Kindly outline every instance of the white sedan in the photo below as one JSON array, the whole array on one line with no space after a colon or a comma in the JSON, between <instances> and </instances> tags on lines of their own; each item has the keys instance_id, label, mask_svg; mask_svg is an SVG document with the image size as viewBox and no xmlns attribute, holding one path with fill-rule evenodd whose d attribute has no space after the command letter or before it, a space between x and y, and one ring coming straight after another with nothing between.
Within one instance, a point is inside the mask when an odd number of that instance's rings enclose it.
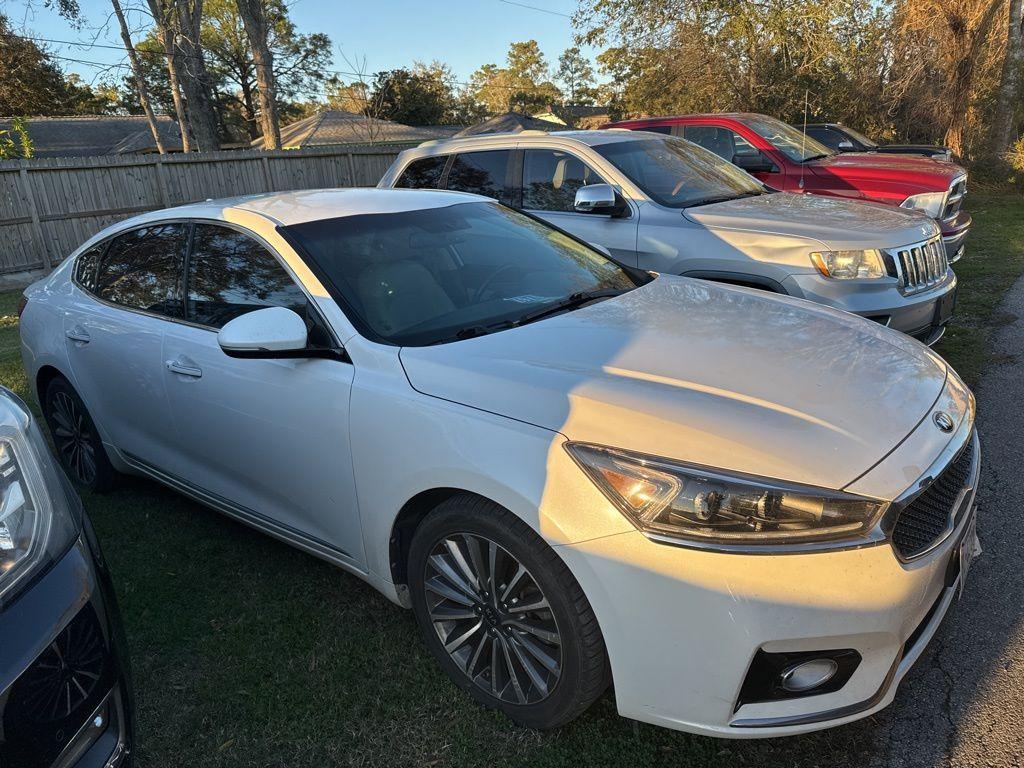
<instances>
[{"instance_id":1,"label":"white sedan","mask_svg":"<svg viewBox=\"0 0 1024 768\"><path fill-rule=\"evenodd\" d=\"M99 233L27 293L21 324L24 360L65 467L82 486L108 489L121 471L145 475L352 572L415 613L428 647L451 678L478 701L530 727L556 727L583 712L612 681L621 715L682 730L727 737L783 736L848 722L886 706L955 598L976 552L974 497L980 464L972 395L942 359L915 341L855 316L795 299L627 268L540 221L474 195L431 191L328 190L210 201L130 218Z\"/></svg>"}]
</instances>

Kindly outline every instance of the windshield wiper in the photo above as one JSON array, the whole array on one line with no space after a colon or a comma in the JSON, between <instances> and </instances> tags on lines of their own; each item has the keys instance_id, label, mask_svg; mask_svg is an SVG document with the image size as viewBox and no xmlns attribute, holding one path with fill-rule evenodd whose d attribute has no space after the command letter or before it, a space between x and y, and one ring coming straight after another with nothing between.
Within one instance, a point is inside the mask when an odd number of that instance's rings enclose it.
<instances>
[{"instance_id":1,"label":"windshield wiper","mask_svg":"<svg viewBox=\"0 0 1024 768\"><path fill-rule=\"evenodd\" d=\"M554 314L576 308L598 299L614 297L625 293L627 289L605 289L601 290L583 291L574 293L562 300L545 306L520 316L514 323L517 327Z\"/></svg>"},{"instance_id":2,"label":"windshield wiper","mask_svg":"<svg viewBox=\"0 0 1024 768\"><path fill-rule=\"evenodd\" d=\"M765 193L753 190L732 195L726 195L701 198L683 204L681 208L688 208L697 207L722 202L730 201L752 196L757 196Z\"/></svg>"}]
</instances>

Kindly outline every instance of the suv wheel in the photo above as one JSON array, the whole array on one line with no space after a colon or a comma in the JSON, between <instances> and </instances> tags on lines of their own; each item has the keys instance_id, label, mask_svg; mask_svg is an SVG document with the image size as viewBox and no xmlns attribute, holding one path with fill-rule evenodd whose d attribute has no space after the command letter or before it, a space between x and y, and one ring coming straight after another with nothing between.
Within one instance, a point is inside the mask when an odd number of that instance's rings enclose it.
<instances>
[{"instance_id":1,"label":"suv wheel","mask_svg":"<svg viewBox=\"0 0 1024 768\"><path fill-rule=\"evenodd\" d=\"M110 489L114 483L116 472L111 464L94 423L83 402L69 382L58 376L51 381L47 388L43 403L43 413L54 442L57 454L64 469L77 485L89 491L102 492Z\"/></svg>"},{"instance_id":2,"label":"suv wheel","mask_svg":"<svg viewBox=\"0 0 1024 768\"><path fill-rule=\"evenodd\" d=\"M420 524L411 543L408 573L415 617L428 647L453 681L484 706L500 710L521 725L542 729L560 726L584 712L607 687L610 677L603 639L594 614L577 581L555 552L526 524L510 512L484 499L459 495L441 504Z\"/></svg>"}]
</instances>

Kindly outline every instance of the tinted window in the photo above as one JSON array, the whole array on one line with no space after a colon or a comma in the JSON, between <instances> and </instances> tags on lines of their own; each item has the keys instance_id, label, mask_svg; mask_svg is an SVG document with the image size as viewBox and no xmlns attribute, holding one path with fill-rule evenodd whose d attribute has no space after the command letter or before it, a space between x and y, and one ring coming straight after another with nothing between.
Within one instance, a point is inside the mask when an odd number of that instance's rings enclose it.
<instances>
[{"instance_id":1,"label":"tinted window","mask_svg":"<svg viewBox=\"0 0 1024 768\"><path fill-rule=\"evenodd\" d=\"M475 335L561 302L576 292L596 290L626 291L637 284L621 266L583 244L527 216L492 203L472 202L391 214L357 215L294 225L286 229L325 276L346 312L369 335L397 344L418 346Z\"/></svg>"},{"instance_id":2,"label":"tinted window","mask_svg":"<svg viewBox=\"0 0 1024 768\"><path fill-rule=\"evenodd\" d=\"M509 150L498 150L462 154L456 155L448 174L447 189L478 194L493 198L505 204L511 203L506 184L506 177L509 154Z\"/></svg>"},{"instance_id":3,"label":"tinted window","mask_svg":"<svg viewBox=\"0 0 1024 768\"><path fill-rule=\"evenodd\" d=\"M528 150L524 153L523 188L523 208L544 211L574 211L575 194L579 188L593 184L604 183L603 179L580 159L565 152L553 150Z\"/></svg>"},{"instance_id":4,"label":"tinted window","mask_svg":"<svg viewBox=\"0 0 1024 768\"><path fill-rule=\"evenodd\" d=\"M124 306L176 317L182 314L180 286L186 240L186 226L181 223L167 223L141 228L119 236L112 241L100 263L96 280L96 293L103 299Z\"/></svg>"},{"instance_id":5,"label":"tinted window","mask_svg":"<svg viewBox=\"0 0 1024 768\"><path fill-rule=\"evenodd\" d=\"M597 146L595 150L622 172L656 202L669 207L682 207L764 193L764 187L756 180L730 163L710 152L689 142L670 137L665 138L651 137L647 139L613 142Z\"/></svg>"},{"instance_id":6,"label":"tinted window","mask_svg":"<svg viewBox=\"0 0 1024 768\"><path fill-rule=\"evenodd\" d=\"M439 156L423 158L414 161L408 165L399 178L395 186L399 188L430 188L435 189L440 188L442 175L448 156Z\"/></svg>"},{"instance_id":7,"label":"tinted window","mask_svg":"<svg viewBox=\"0 0 1024 768\"><path fill-rule=\"evenodd\" d=\"M304 293L274 256L255 240L234 230L213 225L196 224L189 266L187 312L188 319L200 324L218 328L238 316L262 308L276 306L290 308L305 318L307 300Z\"/></svg>"},{"instance_id":8,"label":"tinted window","mask_svg":"<svg viewBox=\"0 0 1024 768\"><path fill-rule=\"evenodd\" d=\"M84 289L92 293L96 293L96 277L98 265L106 245L105 243L93 247L82 253L76 259L74 273L74 281Z\"/></svg>"}]
</instances>

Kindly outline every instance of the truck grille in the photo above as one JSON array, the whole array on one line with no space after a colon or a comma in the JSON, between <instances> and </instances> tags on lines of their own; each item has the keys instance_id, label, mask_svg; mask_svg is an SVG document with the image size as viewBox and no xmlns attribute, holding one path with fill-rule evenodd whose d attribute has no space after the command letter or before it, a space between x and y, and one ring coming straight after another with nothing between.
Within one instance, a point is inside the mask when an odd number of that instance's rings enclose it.
<instances>
[{"instance_id":1,"label":"truck grille","mask_svg":"<svg viewBox=\"0 0 1024 768\"><path fill-rule=\"evenodd\" d=\"M945 280L948 269L948 261L944 246L939 236L931 240L891 251L889 252L895 263L902 292L908 295L923 292Z\"/></svg>"},{"instance_id":2,"label":"truck grille","mask_svg":"<svg viewBox=\"0 0 1024 768\"><path fill-rule=\"evenodd\" d=\"M911 558L921 554L929 549L951 530L950 523L957 500L970 479L975 450L973 437L961 452L935 479L928 487L901 511L892 533L892 543L902 557Z\"/></svg>"},{"instance_id":3,"label":"truck grille","mask_svg":"<svg viewBox=\"0 0 1024 768\"><path fill-rule=\"evenodd\" d=\"M964 198L966 194L967 180L967 176L965 175L955 179L951 185L946 204L941 217L944 220L953 219L959 212Z\"/></svg>"}]
</instances>

